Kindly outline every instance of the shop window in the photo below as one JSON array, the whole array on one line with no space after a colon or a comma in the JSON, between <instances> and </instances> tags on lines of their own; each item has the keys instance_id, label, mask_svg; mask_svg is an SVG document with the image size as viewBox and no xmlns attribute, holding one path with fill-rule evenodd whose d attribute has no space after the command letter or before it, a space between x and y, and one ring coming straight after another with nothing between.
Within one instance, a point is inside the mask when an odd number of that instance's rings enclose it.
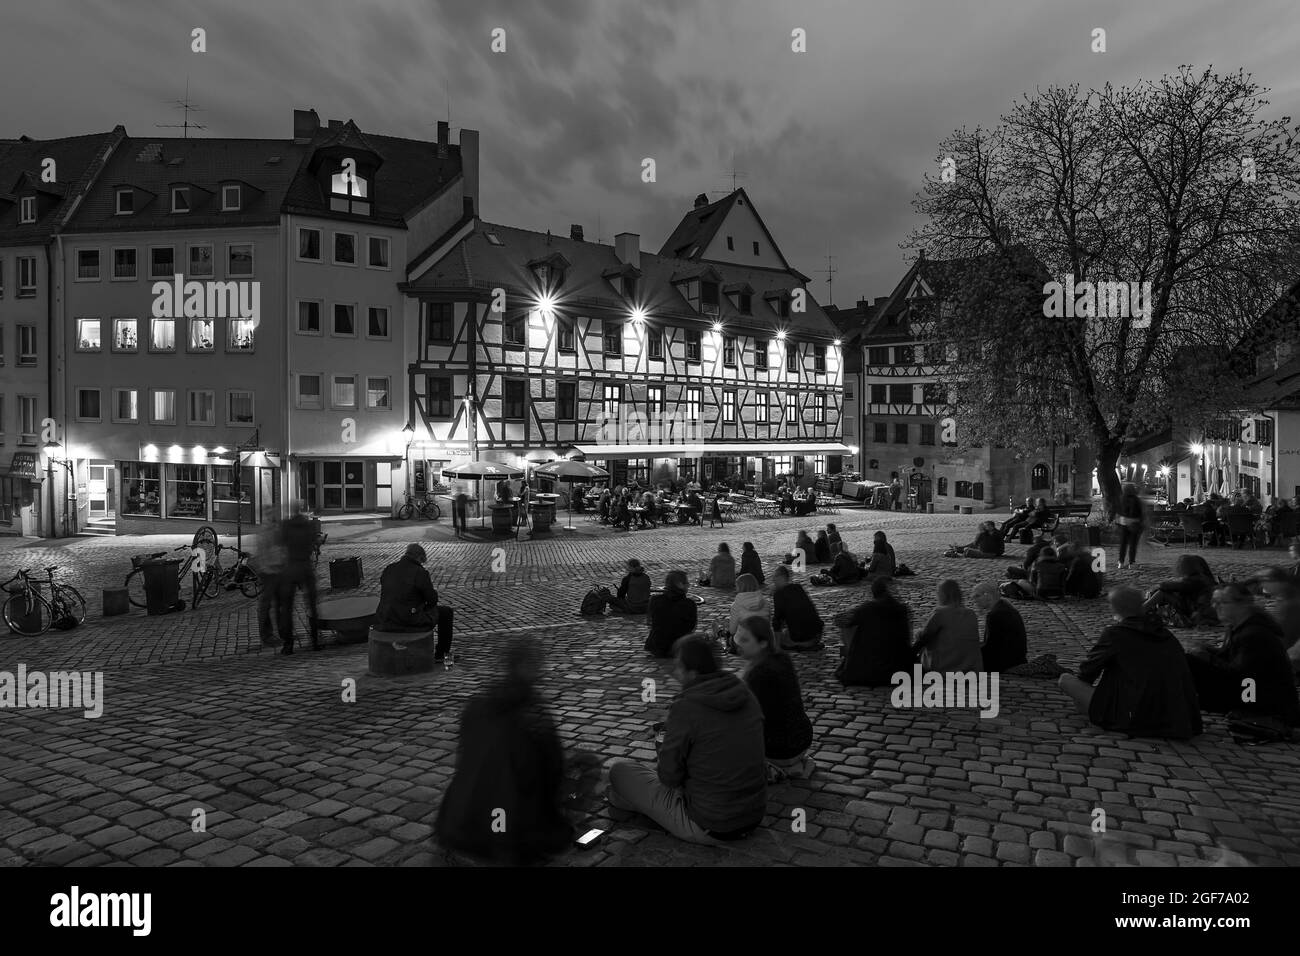
<instances>
[{"instance_id":1,"label":"shop window","mask_svg":"<svg viewBox=\"0 0 1300 956\"><path fill-rule=\"evenodd\" d=\"M121 492L121 512L128 515L161 517L161 496L160 465L140 462L124 462L122 467Z\"/></svg>"},{"instance_id":2,"label":"shop window","mask_svg":"<svg viewBox=\"0 0 1300 956\"><path fill-rule=\"evenodd\" d=\"M171 518L204 520L208 520L207 483L207 465L166 465L166 502L167 516Z\"/></svg>"},{"instance_id":3,"label":"shop window","mask_svg":"<svg viewBox=\"0 0 1300 956\"><path fill-rule=\"evenodd\" d=\"M212 466L212 481L213 520L235 522L237 515L244 524L254 523L254 495L256 488L255 471L254 467L242 467L239 471L240 479L237 486L234 480L235 470L233 465Z\"/></svg>"}]
</instances>

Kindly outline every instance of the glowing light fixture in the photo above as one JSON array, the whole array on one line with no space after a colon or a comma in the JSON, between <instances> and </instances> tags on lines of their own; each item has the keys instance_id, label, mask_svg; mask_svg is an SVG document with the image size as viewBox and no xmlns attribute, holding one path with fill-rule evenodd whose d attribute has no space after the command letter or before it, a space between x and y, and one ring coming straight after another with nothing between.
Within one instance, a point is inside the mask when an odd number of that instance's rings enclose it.
<instances>
[{"instance_id":1,"label":"glowing light fixture","mask_svg":"<svg viewBox=\"0 0 1300 956\"><path fill-rule=\"evenodd\" d=\"M206 449L202 446L197 446L193 449L193 453L196 458L206 458L207 454Z\"/></svg>"},{"instance_id":2,"label":"glowing light fixture","mask_svg":"<svg viewBox=\"0 0 1300 956\"><path fill-rule=\"evenodd\" d=\"M1204 446L1199 443L1194 443L1196 444L1191 445L1191 449L1192 453L1198 456L1203 454L1204 450Z\"/></svg>"},{"instance_id":3,"label":"glowing light fixture","mask_svg":"<svg viewBox=\"0 0 1300 956\"><path fill-rule=\"evenodd\" d=\"M220 455L226 454L229 450L224 446L219 446L214 449L214 453Z\"/></svg>"},{"instance_id":4,"label":"glowing light fixture","mask_svg":"<svg viewBox=\"0 0 1300 956\"><path fill-rule=\"evenodd\" d=\"M640 307L633 307L630 311L630 317L632 322L638 324L644 322L648 316L645 310Z\"/></svg>"},{"instance_id":5,"label":"glowing light fixture","mask_svg":"<svg viewBox=\"0 0 1300 956\"><path fill-rule=\"evenodd\" d=\"M777 332L777 339L783 341L786 337L786 333L783 329Z\"/></svg>"},{"instance_id":6,"label":"glowing light fixture","mask_svg":"<svg viewBox=\"0 0 1300 956\"><path fill-rule=\"evenodd\" d=\"M837 347L841 346L842 342L841 339L837 338L838 339L835 339L833 344Z\"/></svg>"},{"instance_id":7,"label":"glowing light fixture","mask_svg":"<svg viewBox=\"0 0 1300 956\"><path fill-rule=\"evenodd\" d=\"M720 333L722 330L722 326L721 322L714 322L712 328L715 333Z\"/></svg>"},{"instance_id":8,"label":"glowing light fixture","mask_svg":"<svg viewBox=\"0 0 1300 956\"><path fill-rule=\"evenodd\" d=\"M148 457L156 457L158 453L157 447L153 444L145 445L144 454Z\"/></svg>"},{"instance_id":9,"label":"glowing light fixture","mask_svg":"<svg viewBox=\"0 0 1300 956\"><path fill-rule=\"evenodd\" d=\"M169 449L169 455L172 459L181 457L182 453L181 447L177 444L173 444Z\"/></svg>"},{"instance_id":10,"label":"glowing light fixture","mask_svg":"<svg viewBox=\"0 0 1300 956\"><path fill-rule=\"evenodd\" d=\"M536 303L537 307L541 312L544 318L551 319L558 303L556 298L549 293L542 293L537 298Z\"/></svg>"}]
</instances>

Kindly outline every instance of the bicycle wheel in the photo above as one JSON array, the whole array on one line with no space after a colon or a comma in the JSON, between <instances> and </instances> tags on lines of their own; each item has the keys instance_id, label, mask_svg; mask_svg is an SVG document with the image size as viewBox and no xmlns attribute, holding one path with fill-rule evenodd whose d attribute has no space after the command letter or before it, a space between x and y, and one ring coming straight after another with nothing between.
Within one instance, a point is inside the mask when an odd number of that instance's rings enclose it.
<instances>
[{"instance_id":1,"label":"bicycle wheel","mask_svg":"<svg viewBox=\"0 0 1300 956\"><path fill-rule=\"evenodd\" d=\"M197 530L193 538L191 548L201 548L205 554L205 569L213 567L217 564L218 542L217 534L214 528L204 525Z\"/></svg>"},{"instance_id":2,"label":"bicycle wheel","mask_svg":"<svg viewBox=\"0 0 1300 956\"><path fill-rule=\"evenodd\" d=\"M84 624L86 616L86 603L75 587L68 585L57 585L54 594L54 618L69 617L78 625Z\"/></svg>"},{"instance_id":3,"label":"bicycle wheel","mask_svg":"<svg viewBox=\"0 0 1300 956\"><path fill-rule=\"evenodd\" d=\"M214 599L218 597L221 592L223 575L219 565L214 567L210 567L202 576L203 592L204 597L208 599Z\"/></svg>"},{"instance_id":4,"label":"bicycle wheel","mask_svg":"<svg viewBox=\"0 0 1300 956\"><path fill-rule=\"evenodd\" d=\"M3 618L11 632L24 636L36 636L47 632L52 622L51 608L42 598L33 594L30 607L27 595L20 592L11 596L5 603L3 610Z\"/></svg>"},{"instance_id":5,"label":"bicycle wheel","mask_svg":"<svg viewBox=\"0 0 1300 956\"><path fill-rule=\"evenodd\" d=\"M124 586L127 590L129 602L136 608L147 608L147 602L144 584L143 568L135 568L125 579Z\"/></svg>"},{"instance_id":6,"label":"bicycle wheel","mask_svg":"<svg viewBox=\"0 0 1300 956\"><path fill-rule=\"evenodd\" d=\"M258 597L262 590L263 584L259 574L249 566L245 565L241 569L237 577L241 593L248 598Z\"/></svg>"},{"instance_id":7,"label":"bicycle wheel","mask_svg":"<svg viewBox=\"0 0 1300 956\"><path fill-rule=\"evenodd\" d=\"M400 507L397 512L396 517L400 520L408 520L414 515L414 507L408 502Z\"/></svg>"},{"instance_id":8,"label":"bicycle wheel","mask_svg":"<svg viewBox=\"0 0 1300 956\"><path fill-rule=\"evenodd\" d=\"M437 520L441 517L441 512L440 508L436 502L432 500L428 500L425 505L423 511L423 516L429 520Z\"/></svg>"}]
</instances>

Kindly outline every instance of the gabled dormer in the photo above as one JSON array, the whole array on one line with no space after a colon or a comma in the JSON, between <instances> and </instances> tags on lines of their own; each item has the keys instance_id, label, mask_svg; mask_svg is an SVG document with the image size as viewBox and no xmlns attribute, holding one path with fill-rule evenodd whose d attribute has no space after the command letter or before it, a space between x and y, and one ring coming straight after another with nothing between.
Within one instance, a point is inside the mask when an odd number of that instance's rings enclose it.
<instances>
[{"instance_id":1,"label":"gabled dormer","mask_svg":"<svg viewBox=\"0 0 1300 956\"><path fill-rule=\"evenodd\" d=\"M552 295L563 286L567 272L571 264L562 254L555 252L546 256L532 260L526 264L539 295Z\"/></svg>"},{"instance_id":2,"label":"gabled dormer","mask_svg":"<svg viewBox=\"0 0 1300 956\"><path fill-rule=\"evenodd\" d=\"M371 216L373 211L375 179L383 160L379 153L370 145L354 122L350 120L330 130L329 134L313 152L308 169L314 176L329 204L330 210L360 216Z\"/></svg>"},{"instance_id":3,"label":"gabled dormer","mask_svg":"<svg viewBox=\"0 0 1300 956\"><path fill-rule=\"evenodd\" d=\"M789 289L779 289L766 292L763 297L766 305L777 316L781 318L789 318L791 313L791 294Z\"/></svg>"},{"instance_id":4,"label":"gabled dormer","mask_svg":"<svg viewBox=\"0 0 1300 956\"><path fill-rule=\"evenodd\" d=\"M640 295L642 274L641 270L628 263L622 263L617 267L606 270L601 275L608 281L617 293L630 303L635 303Z\"/></svg>"},{"instance_id":5,"label":"gabled dormer","mask_svg":"<svg viewBox=\"0 0 1300 956\"><path fill-rule=\"evenodd\" d=\"M157 194L141 187L126 183L119 183L113 187L114 198L113 203L114 214L120 216L129 216L139 213L157 198Z\"/></svg>"},{"instance_id":6,"label":"gabled dormer","mask_svg":"<svg viewBox=\"0 0 1300 956\"><path fill-rule=\"evenodd\" d=\"M29 172L24 172L19 175L6 199L16 210L17 220L20 225L34 224L58 205L64 196L64 187L57 183L42 182L39 175Z\"/></svg>"},{"instance_id":7,"label":"gabled dormer","mask_svg":"<svg viewBox=\"0 0 1300 956\"><path fill-rule=\"evenodd\" d=\"M728 295L736 311L743 316L753 316L753 301L754 289L746 282L728 284L723 288L723 292Z\"/></svg>"},{"instance_id":8,"label":"gabled dormer","mask_svg":"<svg viewBox=\"0 0 1300 956\"><path fill-rule=\"evenodd\" d=\"M227 179L220 182L217 192L219 199L218 209L223 213L240 212L247 208L263 191L242 180L234 179Z\"/></svg>"},{"instance_id":9,"label":"gabled dormer","mask_svg":"<svg viewBox=\"0 0 1300 956\"><path fill-rule=\"evenodd\" d=\"M711 266L674 275L670 281L699 315L716 316L720 315L721 299L721 275Z\"/></svg>"},{"instance_id":10,"label":"gabled dormer","mask_svg":"<svg viewBox=\"0 0 1300 956\"><path fill-rule=\"evenodd\" d=\"M212 191L186 181L174 181L168 184L168 212L177 215L185 215L205 206L213 195Z\"/></svg>"}]
</instances>

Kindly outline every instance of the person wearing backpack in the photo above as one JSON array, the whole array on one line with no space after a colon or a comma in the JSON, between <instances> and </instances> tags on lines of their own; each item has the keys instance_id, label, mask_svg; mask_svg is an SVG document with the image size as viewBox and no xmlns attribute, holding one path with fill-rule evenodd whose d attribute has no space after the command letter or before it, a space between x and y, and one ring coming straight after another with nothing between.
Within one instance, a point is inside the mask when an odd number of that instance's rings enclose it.
<instances>
[{"instance_id":1,"label":"person wearing backpack","mask_svg":"<svg viewBox=\"0 0 1300 956\"><path fill-rule=\"evenodd\" d=\"M612 609L631 614L646 614L651 595L652 583L638 559L632 558L627 561L627 573L622 580L615 595L609 600L609 605Z\"/></svg>"}]
</instances>

